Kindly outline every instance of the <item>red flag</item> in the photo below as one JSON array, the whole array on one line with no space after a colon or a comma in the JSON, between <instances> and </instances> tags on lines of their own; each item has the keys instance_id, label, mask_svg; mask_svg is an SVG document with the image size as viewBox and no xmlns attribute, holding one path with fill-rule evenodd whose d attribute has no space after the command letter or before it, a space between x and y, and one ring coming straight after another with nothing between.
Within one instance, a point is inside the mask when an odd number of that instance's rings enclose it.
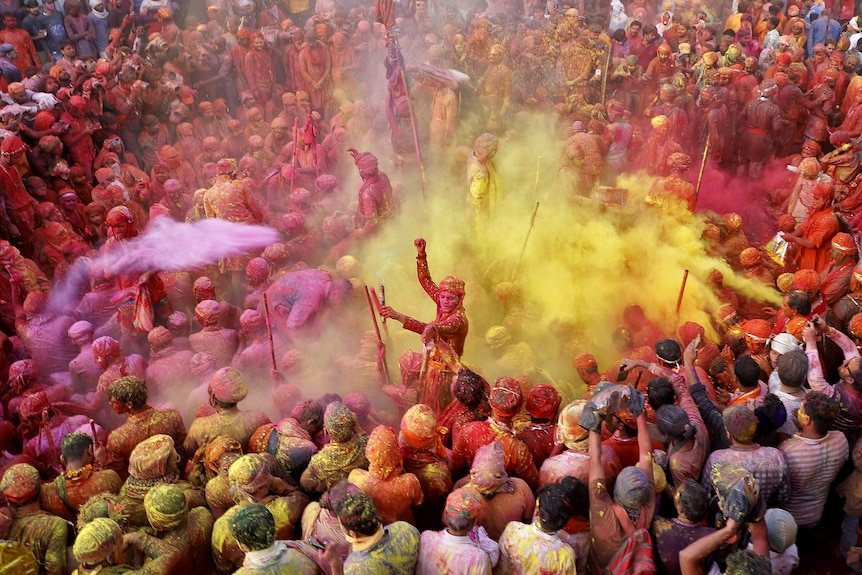
<instances>
[{"instance_id":1,"label":"red flag","mask_svg":"<svg viewBox=\"0 0 862 575\"><path fill-rule=\"evenodd\" d=\"M395 16L394 15L394 0L376 0L376 22L382 23L387 31L394 25Z\"/></svg>"}]
</instances>

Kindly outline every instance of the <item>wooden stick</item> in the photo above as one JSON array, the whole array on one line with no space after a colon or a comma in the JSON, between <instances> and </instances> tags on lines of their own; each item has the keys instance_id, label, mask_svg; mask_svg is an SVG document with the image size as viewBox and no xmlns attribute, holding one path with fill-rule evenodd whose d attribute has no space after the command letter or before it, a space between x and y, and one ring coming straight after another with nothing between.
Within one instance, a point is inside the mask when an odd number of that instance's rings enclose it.
<instances>
[{"instance_id":1,"label":"wooden stick","mask_svg":"<svg viewBox=\"0 0 862 575\"><path fill-rule=\"evenodd\" d=\"M297 155L299 150L298 133L298 117L296 117L294 125L294 153L291 162L291 174L290 193L292 196L295 186L295 176L297 160Z\"/></svg>"},{"instance_id":2,"label":"wooden stick","mask_svg":"<svg viewBox=\"0 0 862 575\"><path fill-rule=\"evenodd\" d=\"M530 220L530 224L517 262L512 274L510 281L514 281L516 277L524 255L535 221L540 202L536 201Z\"/></svg>"},{"instance_id":3,"label":"wooden stick","mask_svg":"<svg viewBox=\"0 0 862 575\"><path fill-rule=\"evenodd\" d=\"M375 312L375 308L372 302L371 294L367 285L364 285L365 294L369 309L371 314L375 332L377 337L378 343L383 343ZM384 354L382 363L383 365L387 382L391 383L392 382L385 354Z\"/></svg>"},{"instance_id":4,"label":"wooden stick","mask_svg":"<svg viewBox=\"0 0 862 575\"><path fill-rule=\"evenodd\" d=\"M610 64L612 57L612 47L610 44L607 48L607 55L602 77L601 98L601 103L604 105L606 101L606 90Z\"/></svg>"},{"instance_id":5,"label":"wooden stick","mask_svg":"<svg viewBox=\"0 0 862 575\"><path fill-rule=\"evenodd\" d=\"M539 183L540 169L542 157L540 154L537 159L537 166L535 179L534 183L533 198L535 200Z\"/></svg>"},{"instance_id":6,"label":"wooden stick","mask_svg":"<svg viewBox=\"0 0 862 575\"><path fill-rule=\"evenodd\" d=\"M420 183L423 200L427 200L425 171L418 138L418 130L412 102L412 98L409 91L402 61L400 64L400 75L404 88L408 105L408 109L411 121L411 127L413 135L415 149L420 175ZM396 48L400 56L400 48L396 47Z\"/></svg>"},{"instance_id":7,"label":"wooden stick","mask_svg":"<svg viewBox=\"0 0 862 575\"><path fill-rule=\"evenodd\" d=\"M695 191L694 206L696 210L696 208L703 177L708 154L709 146L709 136L707 132L707 137L702 158L700 169Z\"/></svg>"},{"instance_id":8,"label":"wooden stick","mask_svg":"<svg viewBox=\"0 0 862 575\"><path fill-rule=\"evenodd\" d=\"M676 312L677 316L679 316L687 280L689 274L689 270L685 268L676 306Z\"/></svg>"},{"instance_id":9,"label":"wooden stick","mask_svg":"<svg viewBox=\"0 0 862 575\"><path fill-rule=\"evenodd\" d=\"M373 300L376 305L377 312L380 314L382 307L385 306L385 295L383 298L379 297L377 293L373 287L370 290ZM386 318L381 317L381 321L387 342L392 341L389 333L388 326L386 323ZM385 289L383 284L380 284L381 292Z\"/></svg>"},{"instance_id":10,"label":"wooden stick","mask_svg":"<svg viewBox=\"0 0 862 575\"><path fill-rule=\"evenodd\" d=\"M275 374L279 374L276 361L272 325L268 302L268 296L264 290L262 297L264 303L265 319L269 342L271 360L273 376L277 381L281 379Z\"/></svg>"}]
</instances>

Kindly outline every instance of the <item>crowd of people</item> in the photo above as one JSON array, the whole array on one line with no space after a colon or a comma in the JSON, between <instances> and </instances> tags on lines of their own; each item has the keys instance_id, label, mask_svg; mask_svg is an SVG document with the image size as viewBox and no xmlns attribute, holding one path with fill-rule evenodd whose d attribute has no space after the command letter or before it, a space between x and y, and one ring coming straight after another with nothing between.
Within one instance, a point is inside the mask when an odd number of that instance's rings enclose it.
<instances>
[{"instance_id":1,"label":"crowd of people","mask_svg":"<svg viewBox=\"0 0 862 575\"><path fill-rule=\"evenodd\" d=\"M0 574L519 574L630 573L784 575L833 553L847 571L862 572L862 281L858 237L862 222L862 52L862 20L849 0L674 0L503 2L236 0L214 4L160 0L0 0L0 382ZM601 277L592 289L566 289L548 270L565 269L574 282ZM644 284L625 301L605 282L625 283L624 274ZM601 254L594 268L571 269L572 254ZM438 232L415 241L416 276L404 250L415 236ZM678 297L661 279L683 277Z\"/></svg>"}]
</instances>

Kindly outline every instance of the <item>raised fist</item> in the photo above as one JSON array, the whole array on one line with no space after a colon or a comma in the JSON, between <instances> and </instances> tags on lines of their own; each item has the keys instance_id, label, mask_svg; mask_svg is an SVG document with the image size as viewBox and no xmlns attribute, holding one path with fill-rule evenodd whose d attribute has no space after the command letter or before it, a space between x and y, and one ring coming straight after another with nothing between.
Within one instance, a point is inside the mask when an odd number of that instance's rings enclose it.
<instances>
[{"instance_id":1,"label":"raised fist","mask_svg":"<svg viewBox=\"0 0 862 575\"><path fill-rule=\"evenodd\" d=\"M416 247L418 255L425 255L426 243L426 242L423 238L419 238L414 241L414 246Z\"/></svg>"}]
</instances>

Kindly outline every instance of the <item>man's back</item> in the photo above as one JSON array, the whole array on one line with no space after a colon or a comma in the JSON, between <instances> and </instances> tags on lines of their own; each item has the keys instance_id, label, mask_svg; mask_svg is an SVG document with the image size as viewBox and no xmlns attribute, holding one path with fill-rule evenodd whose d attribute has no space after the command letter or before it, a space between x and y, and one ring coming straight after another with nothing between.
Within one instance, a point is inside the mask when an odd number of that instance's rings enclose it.
<instances>
[{"instance_id":1,"label":"man's back","mask_svg":"<svg viewBox=\"0 0 862 575\"><path fill-rule=\"evenodd\" d=\"M390 575L412 575L415 570L419 552L419 532L415 527L405 522L397 522L384 527L384 533L382 538L377 544L366 550L359 552L351 552L344 564L344 575L376 575L383 573Z\"/></svg>"}]
</instances>

